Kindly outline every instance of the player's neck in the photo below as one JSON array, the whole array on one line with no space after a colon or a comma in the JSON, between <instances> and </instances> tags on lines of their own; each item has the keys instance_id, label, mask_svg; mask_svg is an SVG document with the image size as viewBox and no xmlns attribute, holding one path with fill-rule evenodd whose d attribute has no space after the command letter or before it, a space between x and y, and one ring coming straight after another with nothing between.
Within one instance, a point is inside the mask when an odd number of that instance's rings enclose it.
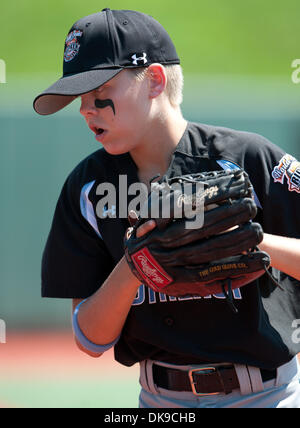
<instances>
[{"instance_id":1,"label":"player's neck","mask_svg":"<svg viewBox=\"0 0 300 428\"><path fill-rule=\"evenodd\" d=\"M156 174L160 174L162 175L167 171L174 151L185 131L186 130L187 122L183 117L180 109L174 109L163 116L159 117L151 123L151 129L146 135L144 141L130 153L138 168L139 173L139 177L144 177L143 181L150 179Z\"/></svg>"}]
</instances>

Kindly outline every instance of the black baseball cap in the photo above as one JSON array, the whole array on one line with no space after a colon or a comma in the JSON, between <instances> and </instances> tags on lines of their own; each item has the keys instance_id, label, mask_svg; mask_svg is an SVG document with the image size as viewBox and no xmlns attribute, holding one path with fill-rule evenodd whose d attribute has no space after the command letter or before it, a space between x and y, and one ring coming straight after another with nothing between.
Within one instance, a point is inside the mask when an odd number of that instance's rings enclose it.
<instances>
[{"instance_id":1,"label":"black baseball cap","mask_svg":"<svg viewBox=\"0 0 300 428\"><path fill-rule=\"evenodd\" d=\"M127 10L111 10L107 8L98 13L87 16L79 20L73 25L68 34L65 43L63 65L63 76L46 90L35 98L33 106L38 114L47 115L57 112L73 101L76 97L99 87L127 68L146 67L153 63L159 63L163 65L180 63L175 47L169 35L160 23L150 16L137 11Z\"/></svg>"}]
</instances>

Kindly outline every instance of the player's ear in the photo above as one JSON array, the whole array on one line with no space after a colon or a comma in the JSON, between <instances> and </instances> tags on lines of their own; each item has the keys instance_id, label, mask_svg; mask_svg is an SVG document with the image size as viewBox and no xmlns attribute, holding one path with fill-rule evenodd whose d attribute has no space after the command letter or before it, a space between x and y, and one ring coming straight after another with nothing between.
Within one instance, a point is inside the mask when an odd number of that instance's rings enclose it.
<instances>
[{"instance_id":1,"label":"player's ear","mask_svg":"<svg viewBox=\"0 0 300 428\"><path fill-rule=\"evenodd\" d=\"M165 89L166 88L167 80L165 69L162 64L157 63L153 63L155 64L151 64L148 68L148 76L150 84L149 89L149 94L150 98L155 98L161 94Z\"/></svg>"}]
</instances>

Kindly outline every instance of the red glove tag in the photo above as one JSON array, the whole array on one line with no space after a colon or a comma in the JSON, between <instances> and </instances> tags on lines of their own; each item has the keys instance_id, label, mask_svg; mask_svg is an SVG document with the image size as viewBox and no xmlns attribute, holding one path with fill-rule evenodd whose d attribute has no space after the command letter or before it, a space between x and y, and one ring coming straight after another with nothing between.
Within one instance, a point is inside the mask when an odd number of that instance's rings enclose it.
<instances>
[{"instance_id":1,"label":"red glove tag","mask_svg":"<svg viewBox=\"0 0 300 428\"><path fill-rule=\"evenodd\" d=\"M159 291L168 285L173 282L173 278L171 278L157 262L153 257L148 249L145 247L135 253L131 255L132 260L137 270L143 278L147 284L149 286L156 291Z\"/></svg>"}]
</instances>

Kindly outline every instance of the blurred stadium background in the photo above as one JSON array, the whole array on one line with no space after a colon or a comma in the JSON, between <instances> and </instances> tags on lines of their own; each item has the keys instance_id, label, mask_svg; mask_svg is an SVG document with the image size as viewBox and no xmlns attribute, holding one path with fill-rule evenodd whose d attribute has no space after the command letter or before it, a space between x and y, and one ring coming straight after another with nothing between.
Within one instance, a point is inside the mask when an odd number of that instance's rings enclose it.
<instances>
[{"instance_id":1,"label":"blurred stadium background","mask_svg":"<svg viewBox=\"0 0 300 428\"><path fill-rule=\"evenodd\" d=\"M96 362L80 354L71 343L70 301L40 299L40 265L43 248L49 231L56 202L65 179L72 169L88 154L98 149L98 145L80 117L78 100L62 111L52 117L40 117L33 112L32 103L35 96L60 77L65 36L74 22L83 16L97 12L106 7L113 9L135 9L152 15L163 24L175 42L185 74L185 96L182 108L186 119L260 133L296 157L300 155L300 85L292 82L292 61L300 56L298 32L300 5L299 1L219 0L204 1L188 0L181 4L171 0L133 1L99 1L77 2L66 0L41 2L37 0L18 1L1 4L0 57L6 63L6 83L0 83L0 174L1 180L0 303L0 318L6 322L6 344L0 344L0 405L23 407L137 407L138 379L137 367L127 369L114 364L112 353Z\"/></svg>"}]
</instances>

